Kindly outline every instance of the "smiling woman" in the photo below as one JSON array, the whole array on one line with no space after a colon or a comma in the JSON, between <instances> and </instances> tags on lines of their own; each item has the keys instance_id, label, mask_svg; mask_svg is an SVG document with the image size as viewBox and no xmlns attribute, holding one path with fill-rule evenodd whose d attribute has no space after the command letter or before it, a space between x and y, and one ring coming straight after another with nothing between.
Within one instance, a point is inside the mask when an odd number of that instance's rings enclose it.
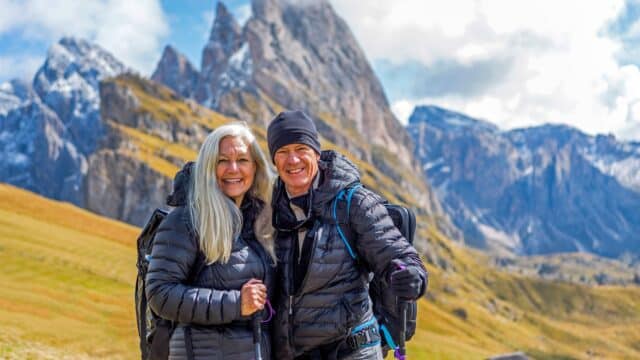
<instances>
[{"instance_id":1,"label":"smiling woman","mask_svg":"<svg viewBox=\"0 0 640 360\"><path fill-rule=\"evenodd\" d=\"M270 359L270 333L267 328L258 336L260 323L250 319L258 319L274 290L275 262L273 252L270 199L271 193L271 177L265 157L247 126L243 124L222 125L206 137L195 164L190 163L177 175L171 199L183 199L170 202L177 206L160 224L156 234L146 279L146 293L150 308L159 316L177 323L169 341L169 359L220 359L233 357L243 359L253 358L257 352L264 359Z\"/></svg>"}]
</instances>

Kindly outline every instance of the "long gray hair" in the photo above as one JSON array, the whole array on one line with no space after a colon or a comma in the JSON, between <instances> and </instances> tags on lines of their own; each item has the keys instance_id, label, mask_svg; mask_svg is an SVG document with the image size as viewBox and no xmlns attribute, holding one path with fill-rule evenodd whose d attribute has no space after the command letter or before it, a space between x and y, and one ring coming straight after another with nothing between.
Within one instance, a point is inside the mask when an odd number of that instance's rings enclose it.
<instances>
[{"instance_id":1,"label":"long gray hair","mask_svg":"<svg viewBox=\"0 0 640 360\"><path fill-rule=\"evenodd\" d=\"M221 126L209 134L202 145L194 168L189 195L189 209L194 228L199 232L199 245L209 264L218 261L225 263L229 260L234 239L240 234L242 227L242 215L239 207L219 189L216 177L216 165L218 161L221 141L226 137L238 137L249 146L251 155L256 165L256 171L253 183L245 196L249 195L264 202L264 207L257 217L253 226L256 237L262 244L270 255L275 259L273 243L274 230L271 224L271 201L273 181L274 177L265 156L249 128L244 123L234 123Z\"/></svg>"}]
</instances>

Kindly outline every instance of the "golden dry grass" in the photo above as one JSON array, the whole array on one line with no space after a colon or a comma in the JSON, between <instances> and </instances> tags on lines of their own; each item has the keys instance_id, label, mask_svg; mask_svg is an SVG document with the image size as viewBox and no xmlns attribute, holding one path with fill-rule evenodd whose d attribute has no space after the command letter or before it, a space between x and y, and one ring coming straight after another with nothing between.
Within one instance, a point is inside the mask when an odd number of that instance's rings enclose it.
<instances>
[{"instance_id":1,"label":"golden dry grass","mask_svg":"<svg viewBox=\"0 0 640 360\"><path fill-rule=\"evenodd\" d=\"M130 359L136 356L136 337L132 291L135 277L135 253L134 242L138 230L134 227L98 216L65 203L56 202L4 184L0 184L0 281L2 288L0 295L0 358L14 359L81 358L101 358Z\"/></svg>"},{"instance_id":2,"label":"golden dry grass","mask_svg":"<svg viewBox=\"0 0 640 360\"><path fill-rule=\"evenodd\" d=\"M0 358L15 359L113 358L130 359L138 356L133 304L133 288L135 276L135 254L134 241L139 229L119 222L103 218L65 203L53 201L7 185L0 185L0 279L4 287L0 295ZM419 328L414 340L408 343L409 355L415 359L481 359L493 354L521 350L540 358L582 358L623 359L640 358L640 289L633 287L590 287L545 281L499 272L485 265L483 256L432 234L436 242L445 241L454 270L446 271L430 266L432 300L420 301ZM465 317L460 317L460 309L464 309Z\"/></svg>"}]
</instances>

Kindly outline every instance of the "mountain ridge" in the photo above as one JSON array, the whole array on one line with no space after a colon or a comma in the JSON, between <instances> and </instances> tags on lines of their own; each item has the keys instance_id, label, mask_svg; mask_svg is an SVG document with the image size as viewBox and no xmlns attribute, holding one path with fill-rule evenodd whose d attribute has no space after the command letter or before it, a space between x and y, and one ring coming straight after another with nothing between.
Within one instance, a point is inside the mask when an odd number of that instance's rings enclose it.
<instances>
[{"instance_id":1,"label":"mountain ridge","mask_svg":"<svg viewBox=\"0 0 640 360\"><path fill-rule=\"evenodd\" d=\"M640 231L640 219L634 210L640 203L638 166L640 147L633 143L620 143L610 136L589 136L574 128L565 125L549 124L533 127L503 131L486 122L440 108L423 106L417 107L407 127L417 143L416 154L422 160L424 173L432 183L446 210L465 234L465 241L475 247L526 255L576 251L593 253L609 257L618 257L630 252L638 256L640 246L634 234Z\"/></svg>"}]
</instances>

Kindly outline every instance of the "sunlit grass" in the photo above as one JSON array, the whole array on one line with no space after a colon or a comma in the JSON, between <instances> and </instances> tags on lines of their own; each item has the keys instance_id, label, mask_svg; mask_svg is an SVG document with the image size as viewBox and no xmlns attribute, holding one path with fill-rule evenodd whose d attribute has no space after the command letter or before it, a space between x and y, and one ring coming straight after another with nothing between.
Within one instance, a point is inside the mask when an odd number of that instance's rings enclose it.
<instances>
[{"instance_id":1,"label":"sunlit grass","mask_svg":"<svg viewBox=\"0 0 640 360\"><path fill-rule=\"evenodd\" d=\"M131 359L137 356L135 321L133 302L133 284L135 277L135 253L134 242L138 230L134 227L100 217L67 204L52 201L0 183L0 281L2 288L0 295L0 358L14 359L95 358Z\"/></svg>"}]
</instances>

